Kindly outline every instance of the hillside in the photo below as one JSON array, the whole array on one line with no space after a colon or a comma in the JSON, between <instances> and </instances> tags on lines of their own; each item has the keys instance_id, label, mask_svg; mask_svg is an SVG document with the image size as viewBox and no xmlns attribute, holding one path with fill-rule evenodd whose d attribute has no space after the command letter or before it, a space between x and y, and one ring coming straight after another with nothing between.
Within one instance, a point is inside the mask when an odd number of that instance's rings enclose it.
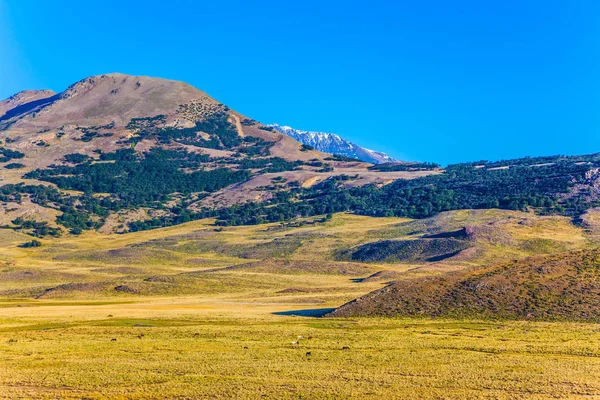
<instances>
[{"instance_id":1,"label":"hillside","mask_svg":"<svg viewBox=\"0 0 600 400\"><path fill-rule=\"evenodd\" d=\"M557 243L546 247L549 252L568 246L586 247L587 229L572 224L569 218L500 210L450 211L425 220L368 217L339 213L330 218L305 218L290 223L216 228L213 220L195 221L150 231L111 235L86 230L82 235L40 239L41 247L21 247L31 236L0 228L0 353L3 361L0 376L0 393L7 399L33 398L54 399L111 398L126 399L171 398L219 398L254 399L258 397L289 399L453 398L457 399L572 398L600 394L600 334L597 324L474 320L438 318L314 318L352 299L378 289L388 281L435 274L470 264L462 260L446 260L446 267L434 262L401 263L351 262L333 260L337 250L357 247L368 241L411 238L413 230L422 235L456 231L456 226L476 226L496 222L491 238L508 246L477 244L488 258L519 250L522 256L536 251L532 246L521 246L535 239L555 238Z\"/></svg>"},{"instance_id":2,"label":"hillside","mask_svg":"<svg viewBox=\"0 0 600 400\"><path fill-rule=\"evenodd\" d=\"M250 226L216 227L211 219L196 221L150 231L111 235L89 231L78 236L68 235L38 239L40 246L28 247L32 240L31 236L8 229L0 229L0 297L22 298L65 298L128 297L217 293L234 295L241 289L255 293L248 298L254 301L278 301L282 296L313 301L316 306L324 300L328 306L333 307L374 290L392 280L406 281L421 276L432 276L489 264L491 260L508 262L541 254L555 254L597 246L600 241L585 229L572 223L569 218L500 210L449 211L427 219L373 218L348 214L337 214L330 218L304 218L291 222ZM371 257L360 249L390 241L414 243L419 252L398 252L385 257ZM447 238L463 230L470 232L466 237L452 237L465 251L445 257L432 257L447 252ZM424 242L430 243L424 250L420 244Z\"/></svg>"},{"instance_id":3,"label":"hillside","mask_svg":"<svg viewBox=\"0 0 600 400\"><path fill-rule=\"evenodd\" d=\"M541 394L561 397L598 392L597 368L590 366L600 357L598 324L433 319L429 318L362 318L314 319L340 305L381 288L389 282L431 277L500 260L520 259L541 252L552 254L599 245L594 233L598 219L597 211L586 212L585 226L574 224L571 218L497 209L448 211L423 219L385 217L377 218L341 213L328 217L299 218L293 221L249 226L216 227L212 218L147 231L110 235L92 231L40 239L41 246L24 246L32 241L31 235L0 228L0 349L5 360L0 386L7 398L149 398L158 393L175 397L253 398L267 390L277 398L332 398L448 397L447 381L458 382L462 387L450 392L457 398L475 398L482 393L506 400L527 392L531 382L542 382L550 387ZM449 236L467 243L476 253L436 260L394 257L381 260L348 261L342 257L368 244L389 241L439 241ZM365 385L357 389L346 384L332 384L341 374ZM590 371L589 384L580 378L581 371ZM205 384L189 385L199 374ZM417 378L405 385L402 381L409 374ZM457 381L457 358L462 368ZM82 381L85 389L72 389ZM297 389L291 394L290 381Z\"/></svg>"},{"instance_id":4,"label":"hillside","mask_svg":"<svg viewBox=\"0 0 600 400\"><path fill-rule=\"evenodd\" d=\"M538 256L487 267L453 273L440 276L398 281L384 288L364 296L342 306L329 315L333 317L364 316L415 316L448 317L569 320L600 321L600 249L575 251L547 256Z\"/></svg>"},{"instance_id":5,"label":"hillside","mask_svg":"<svg viewBox=\"0 0 600 400\"><path fill-rule=\"evenodd\" d=\"M288 126L282 126L275 124L271 124L270 126L279 132L291 137L301 143L310 146L318 151L360 160L366 162L376 164L389 163L396 162L396 160L384 153L371 150L357 145L335 134L329 133L305 131L292 128Z\"/></svg>"},{"instance_id":6,"label":"hillside","mask_svg":"<svg viewBox=\"0 0 600 400\"><path fill-rule=\"evenodd\" d=\"M443 169L434 163L386 163L374 165L316 151L275 130L233 110L199 90L182 82L117 74L108 74L84 79L58 94L46 90L22 92L0 103L0 202L0 225L40 237L93 230L119 233L157 228L205 218L216 218L216 225L227 226L278 222L342 212L379 217L429 218L445 211L468 209L506 209L576 217L600 203L600 155L536 157L492 162L484 161L451 165ZM462 251L461 246L451 246L454 251Z\"/></svg>"},{"instance_id":7,"label":"hillside","mask_svg":"<svg viewBox=\"0 0 600 400\"><path fill-rule=\"evenodd\" d=\"M300 152L300 147L287 137L273 132L269 129L259 129L261 125L236 113L198 89L182 82L154 78L130 76L121 74L108 74L84 79L72 85L59 95L48 91L30 91L22 92L0 103L0 129L6 147L25 152L23 171L60 162L69 151L77 151L91 156L99 150L105 152L137 145L143 151L158 145L170 145L189 150L196 148L211 150L257 152L266 151L264 142L269 142L267 155L282 157L291 160L307 160L321 157L317 152ZM260 144L242 140L245 136L255 138ZM216 155L223 156L229 154L216 151ZM36 157L30 157L30 152L36 152ZM170 132L157 132L167 128Z\"/></svg>"},{"instance_id":8,"label":"hillside","mask_svg":"<svg viewBox=\"0 0 600 400\"><path fill-rule=\"evenodd\" d=\"M264 202L296 187L306 187L343 175L346 185L384 184L398 179L418 177L431 173L426 171L393 171L383 174L369 170L367 164L339 159L327 154L307 149L293 139L230 109L201 91L183 82L119 74L109 74L83 79L58 94L46 90L22 92L0 103L0 170L1 199L5 204L0 214L0 224L19 227L23 218L30 220L29 224L61 225L75 233L88 229L123 232L129 229L128 224L158 218L171 218L170 224L203 217L205 212L248 202Z\"/></svg>"}]
</instances>

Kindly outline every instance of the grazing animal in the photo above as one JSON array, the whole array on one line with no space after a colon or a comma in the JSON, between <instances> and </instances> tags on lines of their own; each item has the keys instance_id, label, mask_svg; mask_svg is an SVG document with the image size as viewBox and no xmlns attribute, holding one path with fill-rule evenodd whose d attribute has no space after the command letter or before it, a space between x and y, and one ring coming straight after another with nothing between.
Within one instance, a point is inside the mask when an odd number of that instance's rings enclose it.
<instances>
[{"instance_id":1,"label":"grazing animal","mask_svg":"<svg viewBox=\"0 0 600 400\"><path fill-rule=\"evenodd\" d=\"M311 356L312 354L310 351L308 352L306 352L306 356Z\"/></svg>"},{"instance_id":2,"label":"grazing animal","mask_svg":"<svg viewBox=\"0 0 600 400\"><path fill-rule=\"evenodd\" d=\"M199 333L194 333L193 337L199 337L200 336Z\"/></svg>"},{"instance_id":3,"label":"grazing animal","mask_svg":"<svg viewBox=\"0 0 600 400\"><path fill-rule=\"evenodd\" d=\"M115 342L118 340L116 338L112 338L111 341L111 342Z\"/></svg>"},{"instance_id":4,"label":"grazing animal","mask_svg":"<svg viewBox=\"0 0 600 400\"><path fill-rule=\"evenodd\" d=\"M350 350L350 347L348 346L344 346L343 345L342 350Z\"/></svg>"},{"instance_id":5,"label":"grazing animal","mask_svg":"<svg viewBox=\"0 0 600 400\"><path fill-rule=\"evenodd\" d=\"M145 336L142 332L142 334L140 334L139 333L138 338L141 339Z\"/></svg>"}]
</instances>

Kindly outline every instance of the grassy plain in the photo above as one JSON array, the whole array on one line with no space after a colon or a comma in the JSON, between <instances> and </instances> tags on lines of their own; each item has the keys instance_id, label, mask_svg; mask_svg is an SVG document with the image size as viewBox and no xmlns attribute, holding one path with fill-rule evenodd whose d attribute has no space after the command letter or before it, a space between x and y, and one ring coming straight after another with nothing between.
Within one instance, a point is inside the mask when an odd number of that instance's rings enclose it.
<instances>
[{"instance_id":1,"label":"grassy plain","mask_svg":"<svg viewBox=\"0 0 600 400\"><path fill-rule=\"evenodd\" d=\"M498 399L533 398L593 398L600 395L600 333L596 325L540 323L396 319L392 320L368 319L337 320L271 315L272 307L236 307L223 309L185 303L177 305L168 302L139 307L110 305L96 306L49 306L42 309L28 308L24 314L3 317L0 344L4 367L0 371L0 388L3 398L114 398L133 399L156 398L272 398L276 399L323 398L491 398Z\"/></svg>"},{"instance_id":2,"label":"grassy plain","mask_svg":"<svg viewBox=\"0 0 600 400\"><path fill-rule=\"evenodd\" d=\"M415 221L390 218L376 219L341 214L326 222L309 221L298 226L269 225L218 229L205 220L159 230L120 235L92 233L42 241L43 247L26 249L16 247L31 238L16 232L0 229L0 398L98 399L195 398L283 399L392 398L512 399L517 398L600 398L600 329L594 324L494 321L356 318L348 319L316 318L319 314L384 285L390 278L401 279L481 265L497 260L596 246L588 233L565 218L496 211L446 213L434 219ZM340 252L371 241L392 239L421 240L422 236L455 230L465 226L474 227L473 251L441 261L413 263L360 263L340 257Z\"/></svg>"}]
</instances>

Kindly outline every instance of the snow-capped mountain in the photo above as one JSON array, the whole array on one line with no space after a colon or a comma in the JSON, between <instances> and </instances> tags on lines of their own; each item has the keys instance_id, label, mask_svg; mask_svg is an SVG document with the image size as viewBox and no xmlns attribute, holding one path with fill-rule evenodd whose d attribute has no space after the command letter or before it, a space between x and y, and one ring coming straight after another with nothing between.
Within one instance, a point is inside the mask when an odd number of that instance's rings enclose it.
<instances>
[{"instance_id":1,"label":"snow-capped mountain","mask_svg":"<svg viewBox=\"0 0 600 400\"><path fill-rule=\"evenodd\" d=\"M329 133L305 131L292 128L288 126L281 126L277 124L271 124L270 126L279 132L291 137L303 144L309 145L322 152L354 158L366 162L377 164L395 162L396 160L384 153L367 149L357 145L333 133Z\"/></svg>"}]
</instances>

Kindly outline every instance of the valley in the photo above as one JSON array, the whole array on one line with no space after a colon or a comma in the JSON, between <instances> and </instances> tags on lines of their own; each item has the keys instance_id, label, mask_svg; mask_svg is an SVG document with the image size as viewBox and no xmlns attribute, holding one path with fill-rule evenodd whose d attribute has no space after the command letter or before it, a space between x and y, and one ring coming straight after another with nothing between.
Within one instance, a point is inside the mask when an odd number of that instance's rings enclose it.
<instances>
[{"instance_id":1,"label":"valley","mask_svg":"<svg viewBox=\"0 0 600 400\"><path fill-rule=\"evenodd\" d=\"M595 324L583 322L553 322L543 319L517 321L484 317L435 318L321 317L353 299L385 287L391 281L399 283L440 277L514 259L523 260L537 254L559 255L569 251L586 251L598 246L592 221L585 227L574 225L569 218L500 210L450 211L429 219L377 218L340 213L330 217L307 218L285 223L220 228L209 219L148 231L111 235L90 231L58 238L40 238L41 247L18 248L32 237L7 229L0 230L0 352L6 367L0 373L0 397L74 398L146 398L159 391L166 398L230 397L255 399L257 392L268 398L369 398L378 397L517 398L587 397L600 394L599 334ZM440 260L439 246L416 246L389 256L361 251L365 245L379 246L390 241L446 243L449 238L465 243L461 252L450 251ZM597 211L591 210L585 220L596 221ZM454 365L462 365L459 375Z\"/></svg>"},{"instance_id":2,"label":"valley","mask_svg":"<svg viewBox=\"0 0 600 400\"><path fill-rule=\"evenodd\" d=\"M575 156L526 157L510 160L468 162L444 166L429 162L403 162L360 147L336 135L302 131L262 123L246 117L184 82L110 73L83 79L60 93L45 90L22 92L0 103L0 351L5 368L0 369L0 398L156 398L289 398L587 398L600 396L599 297L600 241L600 153Z\"/></svg>"},{"instance_id":3,"label":"valley","mask_svg":"<svg viewBox=\"0 0 600 400\"><path fill-rule=\"evenodd\" d=\"M600 108L598 63L600 2L457 1L300 1L0 1L0 400L503 400L600 399Z\"/></svg>"}]
</instances>

